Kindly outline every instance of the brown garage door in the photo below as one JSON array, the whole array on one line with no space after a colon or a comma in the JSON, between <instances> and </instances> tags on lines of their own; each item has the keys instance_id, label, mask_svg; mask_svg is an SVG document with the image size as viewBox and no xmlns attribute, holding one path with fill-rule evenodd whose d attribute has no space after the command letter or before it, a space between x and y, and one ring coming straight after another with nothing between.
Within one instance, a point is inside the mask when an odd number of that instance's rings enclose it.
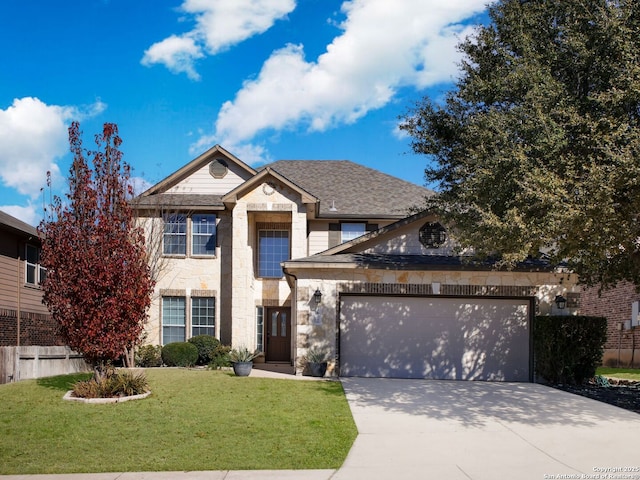
<instances>
[{"instance_id":1,"label":"brown garage door","mask_svg":"<svg viewBox=\"0 0 640 480\"><path fill-rule=\"evenodd\" d=\"M530 299L518 299L366 296L342 296L340 304L340 375L391 378L417 378L471 380L530 381Z\"/></svg>"}]
</instances>

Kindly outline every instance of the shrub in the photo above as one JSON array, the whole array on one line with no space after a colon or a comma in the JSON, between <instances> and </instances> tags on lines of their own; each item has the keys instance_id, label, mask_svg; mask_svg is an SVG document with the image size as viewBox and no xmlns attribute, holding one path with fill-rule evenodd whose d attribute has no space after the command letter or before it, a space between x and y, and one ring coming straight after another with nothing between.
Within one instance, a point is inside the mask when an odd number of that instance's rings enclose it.
<instances>
[{"instance_id":1,"label":"shrub","mask_svg":"<svg viewBox=\"0 0 640 480\"><path fill-rule=\"evenodd\" d=\"M231 350L230 346L220 344L217 348L213 355L211 360L208 365L210 369L219 369L223 367L231 367L231 362L229 356Z\"/></svg>"},{"instance_id":2,"label":"shrub","mask_svg":"<svg viewBox=\"0 0 640 480\"><path fill-rule=\"evenodd\" d=\"M210 335L198 335L189 339L188 342L196 346L198 353L197 365L208 365L212 360L217 348L220 346L219 340Z\"/></svg>"},{"instance_id":3,"label":"shrub","mask_svg":"<svg viewBox=\"0 0 640 480\"><path fill-rule=\"evenodd\" d=\"M167 344L163 347L161 353L164 364L168 366L174 366L189 367L195 365L198 359L198 350L195 345L187 342L176 342Z\"/></svg>"},{"instance_id":4,"label":"shrub","mask_svg":"<svg viewBox=\"0 0 640 480\"><path fill-rule=\"evenodd\" d=\"M73 388L73 396L83 398L110 398L142 394L148 391L148 383L144 373L135 374L127 371L120 371L118 372L110 372L103 377L96 379L95 377L89 380L77 382Z\"/></svg>"},{"instance_id":5,"label":"shrub","mask_svg":"<svg viewBox=\"0 0 640 480\"><path fill-rule=\"evenodd\" d=\"M158 367L162 365L161 346L145 345L138 348L136 352L135 358L135 362L136 366L143 367Z\"/></svg>"},{"instance_id":6,"label":"shrub","mask_svg":"<svg viewBox=\"0 0 640 480\"><path fill-rule=\"evenodd\" d=\"M607 324L606 318L600 317L572 316L536 316L533 332L535 367L536 372L548 382L553 383L579 384L594 376L603 355Z\"/></svg>"}]
</instances>

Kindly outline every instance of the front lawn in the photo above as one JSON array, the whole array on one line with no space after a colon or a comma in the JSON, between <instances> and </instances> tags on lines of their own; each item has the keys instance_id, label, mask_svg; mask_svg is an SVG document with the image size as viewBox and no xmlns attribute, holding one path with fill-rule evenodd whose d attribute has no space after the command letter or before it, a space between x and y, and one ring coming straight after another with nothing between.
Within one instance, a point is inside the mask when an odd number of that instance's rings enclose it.
<instances>
[{"instance_id":1,"label":"front lawn","mask_svg":"<svg viewBox=\"0 0 640 480\"><path fill-rule=\"evenodd\" d=\"M597 375L613 377L623 379L636 381L640 381L640 369L624 368L618 368L598 367L596 373Z\"/></svg>"},{"instance_id":2,"label":"front lawn","mask_svg":"<svg viewBox=\"0 0 640 480\"><path fill-rule=\"evenodd\" d=\"M337 382L298 381L234 376L231 372L164 368L146 370L153 394L145 400L105 405L63 401L62 396L72 383L88 376L71 375L0 385L0 474L33 474L87 472L276 469L335 469L342 464L357 434L341 384Z\"/></svg>"}]
</instances>

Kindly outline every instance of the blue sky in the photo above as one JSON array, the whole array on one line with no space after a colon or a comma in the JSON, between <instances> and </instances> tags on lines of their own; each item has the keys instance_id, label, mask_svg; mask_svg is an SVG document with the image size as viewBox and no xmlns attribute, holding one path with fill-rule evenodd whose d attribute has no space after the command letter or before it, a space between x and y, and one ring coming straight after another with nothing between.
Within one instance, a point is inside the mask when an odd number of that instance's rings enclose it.
<instances>
[{"instance_id":1,"label":"blue sky","mask_svg":"<svg viewBox=\"0 0 640 480\"><path fill-rule=\"evenodd\" d=\"M484 0L63 0L1 0L0 11L0 127L0 209L35 226L41 218L46 171L54 172L54 193L64 194L70 160L66 132L71 120L80 121L85 147L93 147L93 138L105 122L118 123L125 160L132 166L139 188L156 183L217 143L253 166L281 159L348 159L421 185L427 158L410 154L409 140L397 130L398 117L423 96L440 97L456 78L459 55L454 46L472 31L473 25L486 18Z\"/></svg>"}]
</instances>

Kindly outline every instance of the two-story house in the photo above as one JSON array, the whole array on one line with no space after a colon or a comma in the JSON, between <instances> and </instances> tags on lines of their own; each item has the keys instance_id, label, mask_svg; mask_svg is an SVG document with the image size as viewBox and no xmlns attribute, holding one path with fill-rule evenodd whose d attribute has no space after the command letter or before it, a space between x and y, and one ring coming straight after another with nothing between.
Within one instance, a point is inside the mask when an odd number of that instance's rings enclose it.
<instances>
[{"instance_id":1,"label":"two-story house","mask_svg":"<svg viewBox=\"0 0 640 480\"><path fill-rule=\"evenodd\" d=\"M512 380L531 380L531 324L534 313L552 311L554 297L573 289L572 278L535 261L513 271L495 271L490 264L468 264L454 252L452 239L435 217L427 212L410 215L411 208L421 204L430 190L349 161L311 160L279 161L255 169L217 145L137 197L134 203L147 233L149 257L157 283L146 332L146 343L165 344L205 333L217 336L224 343L261 350L265 362L288 363L302 373L304 356L310 346L324 347L331 355L331 374L362 376Z\"/></svg>"}]
</instances>

